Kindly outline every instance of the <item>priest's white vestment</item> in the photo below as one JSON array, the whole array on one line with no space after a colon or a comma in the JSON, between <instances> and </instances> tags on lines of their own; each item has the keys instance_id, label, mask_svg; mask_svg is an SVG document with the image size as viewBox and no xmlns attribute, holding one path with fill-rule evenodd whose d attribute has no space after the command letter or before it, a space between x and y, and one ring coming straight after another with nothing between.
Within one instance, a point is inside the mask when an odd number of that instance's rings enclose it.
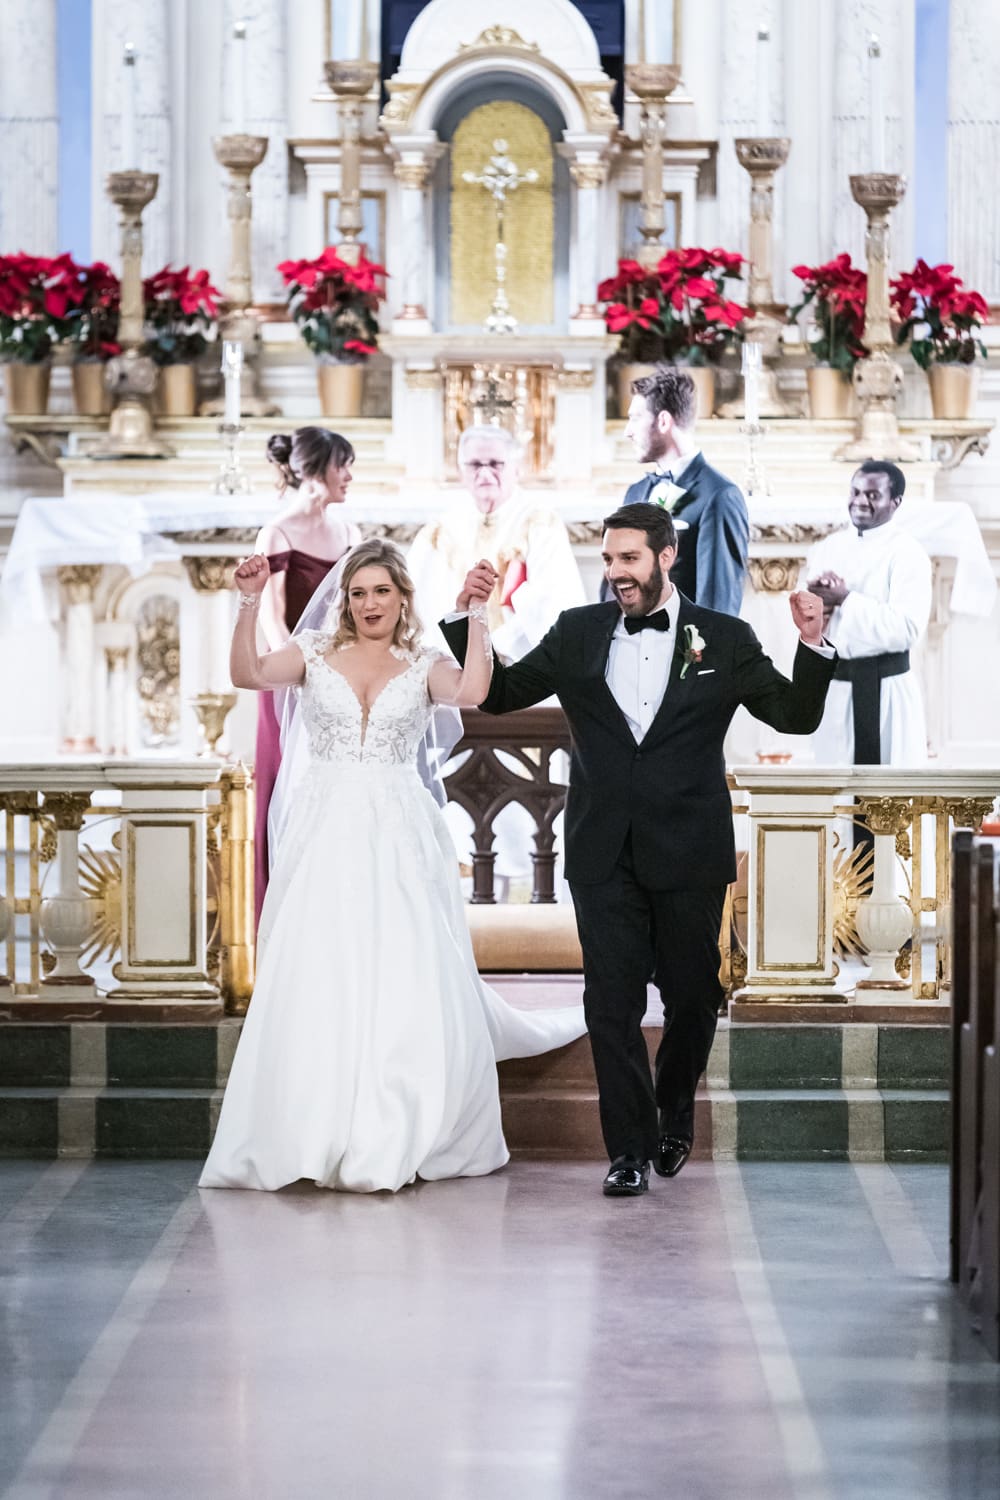
<instances>
[{"instance_id":1,"label":"priest's white vestment","mask_svg":"<svg viewBox=\"0 0 1000 1500\"><path fill-rule=\"evenodd\" d=\"M859 533L851 526L824 539L807 556L802 586L826 573L840 574L851 592L833 612L826 633L845 662L912 651L926 632L932 601L932 571L930 558L921 544L900 526L897 513L884 525ZM916 672L912 669L883 678L880 684L879 720L881 764L907 767L925 764L927 756L926 722L922 696ZM849 765L855 763L854 719L851 682L835 680L830 684L823 719L812 740L817 765Z\"/></svg>"},{"instance_id":2,"label":"priest's white vestment","mask_svg":"<svg viewBox=\"0 0 1000 1500\"><path fill-rule=\"evenodd\" d=\"M482 515L471 496L463 493L446 515L420 529L406 562L415 586L417 607L429 636L437 620L454 610L456 597L469 569L482 558L489 559L501 577L487 608L494 646L502 657L514 661L536 646L562 610L586 603L585 593L564 521L552 510L525 493L517 492L489 515Z\"/></svg>"}]
</instances>

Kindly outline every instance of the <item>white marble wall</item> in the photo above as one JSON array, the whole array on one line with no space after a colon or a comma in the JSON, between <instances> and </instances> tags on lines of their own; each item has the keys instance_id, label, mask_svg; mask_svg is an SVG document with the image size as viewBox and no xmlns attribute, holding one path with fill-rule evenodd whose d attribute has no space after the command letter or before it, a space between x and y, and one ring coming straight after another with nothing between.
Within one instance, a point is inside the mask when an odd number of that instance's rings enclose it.
<instances>
[{"instance_id":1,"label":"white marble wall","mask_svg":"<svg viewBox=\"0 0 1000 1500\"><path fill-rule=\"evenodd\" d=\"M177 36L186 0L172 10L168 0L92 0L92 88L97 107L93 115L92 172L92 255L117 266L120 258L117 212L105 193L105 176L127 164L121 160L121 118L125 70L121 62L126 42L131 41L138 52L136 130L140 168L160 174L157 195L143 215L144 243L143 270L147 274L183 254L183 242L177 241L177 228L183 227L184 215L176 224L173 208L174 181L179 175L183 194L186 174L176 172L178 153L172 122L180 126L186 116L172 107L171 82L177 76Z\"/></svg>"},{"instance_id":2,"label":"white marble wall","mask_svg":"<svg viewBox=\"0 0 1000 1500\"><path fill-rule=\"evenodd\" d=\"M0 249L7 252L23 249L26 253L53 254L60 248L57 244L58 214L56 0L5 0L0 10L2 33L0 47Z\"/></svg>"},{"instance_id":3,"label":"white marble wall","mask_svg":"<svg viewBox=\"0 0 1000 1500\"><path fill-rule=\"evenodd\" d=\"M996 189L1000 165L1000 4L981 4L974 0L950 0L948 167L949 181L948 228L948 256L968 285L980 291L990 302L1000 302L1000 201Z\"/></svg>"},{"instance_id":4,"label":"white marble wall","mask_svg":"<svg viewBox=\"0 0 1000 1500\"><path fill-rule=\"evenodd\" d=\"M274 267L286 257L288 205L286 38L288 19L286 0L259 0L251 13L242 0L225 0L221 64L221 124L226 132L234 130L233 103L236 86L234 70L240 65L240 51L244 56L246 110L245 129L252 134L268 136L268 153L250 181L253 195L252 250L254 295L258 301L280 300L283 284ZM242 44L234 40L233 29L238 18L246 18L248 35ZM224 192L222 213L217 216L218 233L224 241L228 239Z\"/></svg>"}]
</instances>

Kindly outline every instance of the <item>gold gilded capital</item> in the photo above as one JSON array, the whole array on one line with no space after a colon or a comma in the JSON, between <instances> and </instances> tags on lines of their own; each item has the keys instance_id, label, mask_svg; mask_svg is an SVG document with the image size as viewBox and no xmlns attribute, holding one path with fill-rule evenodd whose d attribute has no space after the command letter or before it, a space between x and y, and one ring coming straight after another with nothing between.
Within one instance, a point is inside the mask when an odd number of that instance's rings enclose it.
<instances>
[{"instance_id":1,"label":"gold gilded capital","mask_svg":"<svg viewBox=\"0 0 1000 1500\"><path fill-rule=\"evenodd\" d=\"M753 588L758 592L783 593L792 591L796 588L803 560L799 558L779 557L751 557L748 563L748 569Z\"/></svg>"},{"instance_id":2,"label":"gold gilded capital","mask_svg":"<svg viewBox=\"0 0 1000 1500\"><path fill-rule=\"evenodd\" d=\"M874 834L896 837L905 832L911 825L913 813L911 799L899 798L860 798L858 809L860 818Z\"/></svg>"},{"instance_id":3,"label":"gold gilded capital","mask_svg":"<svg viewBox=\"0 0 1000 1500\"><path fill-rule=\"evenodd\" d=\"M72 604L86 603L91 601L102 574L102 565L79 564L61 566L58 570L59 581L65 590L68 602Z\"/></svg>"},{"instance_id":4,"label":"gold gilded capital","mask_svg":"<svg viewBox=\"0 0 1000 1500\"><path fill-rule=\"evenodd\" d=\"M82 793L46 793L44 799L44 811L50 815L59 831L79 831L82 827L85 816L91 802L91 792Z\"/></svg>"},{"instance_id":5,"label":"gold gilded capital","mask_svg":"<svg viewBox=\"0 0 1000 1500\"><path fill-rule=\"evenodd\" d=\"M226 556L185 556L182 560L193 588L198 592L210 593L230 589L233 584L233 576L239 560Z\"/></svg>"}]
</instances>

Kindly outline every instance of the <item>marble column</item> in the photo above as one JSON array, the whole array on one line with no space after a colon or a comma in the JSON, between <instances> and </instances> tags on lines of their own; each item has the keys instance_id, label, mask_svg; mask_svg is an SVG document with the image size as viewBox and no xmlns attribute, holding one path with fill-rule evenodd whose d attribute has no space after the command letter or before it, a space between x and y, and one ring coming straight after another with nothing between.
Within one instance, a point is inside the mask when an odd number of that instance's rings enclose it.
<instances>
[{"instance_id":1,"label":"marble column","mask_svg":"<svg viewBox=\"0 0 1000 1500\"><path fill-rule=\"evenodd\" d=\"M56 0L5 0L2 10L3 35L0 44L0 178L0 223L5 253L22 249L27 253L51 254L62 248L58 244L58 150L56 46Z\"/></svg>"},{"instance_id":2,"label":"marble column","mask_svg":"<svg viewBox=\"0 0 1000 1500\"><path fill-rule=\"evenodd\" d=\"M591 145L578 148L573 142L567 141L558 148L568 160L570 174L574 185L573 203L574 225L571 256L572 298L576 305L571 317L570 330L590 335L604 325L595 297L602 270L601 208L608 167L601 150Z\"/></svg>"},{"instance_id":3,"label":"marble column","mask_svg":"<svg viewBox=\"0 0 1000 1500\"><path fill-rule=\"evenodd\" d=\"M103 571L99 565L69 565L58 568L58 577L63 592L65 629L63 649L64 723L63 752L89 754L97 752L94 682L95 648L94 593Z\"/></svg>"},{"instance_id":4,"label":"marble column","mask_svg":"<svg viewBox=\"0 0 1000 1500\"><path fill-rule=\"evenodd\" d=\"M990 303L1000 302L1000 201L993 187L1000 158L1000 113L997 106L997 79L1000 74L1000 8L967 0L950 0L948 160L948 257L967 285L981 292Z\"/></svg>"},{"instance_id":5,"label":"marble column","mask_svg":"<svg viewBox=\"0 0 1000 1500\"><path fill-rule=\"evenodd\" d=\"M119 236L116 209L104 190L107 174L131 167L158 174L158 189L143 219L144 276L183 255L183 246L173 245L172 220L175 175L172 154L170 106L171 38L169 0L144 0L140 6L132 0L93 0L93 95L103 103L103 112L96 116L93 145L92 209L93 215L92 254L117 266ZM127 41L136 48L136 138L138 162L122 162L122 114L125 80L122 58Z\"/></svg>"},{"instance_id":6,"label":"marble column","mask_svg":"<svg viewBox=\"0 0 1000 1500\"><path fill-rule=\"evenodd\" d=\"M852 197L849 176L876 170L872 161L868 46L872 33L879 35L882 47L882 70L885 125L885 172L909 174L912 167L908 145L913 109L914 37L912 0L840 0L836 13L836 28L831 63L834 76L830 242L820 248L824 260L846 249L856 265L864 265L866 220ZM892 272L912 258L912 195L894 217Z\"/></svg>"},{"instance_id":7,"label":"marble column","mask_svg":"<svg viewBox=\"0 0 1000 1500\"><path fill-rule=\"evenodd\" d=\"M397 157L392 164L399 187L400 238L402 255L399 278L403 304L394 321L393 332L412 335L429 333L431 329L428 308L432 283L433 264L431 250L431 237L428 232L427 185L434 165L444 148L434 135L417 140L396 142Z\"/></svg>"},{"instance_id":8,"label":"marble column","mask_svg":"<svg viewBox=\"0 0 1000 1500\"><path fill-rule=\"evenodd\" d=\"M110 756L126 756L128 751L127 670L131 651L127 644L105 644L104 655L107 673L106 698L106 740L105 753Z\"/></svg>"},{"instance_id":9,"label":"marble column","mask_svg":"<svg viewBox=\"0 0 1000 1500\"><path fill-rule=\"evenodd\" d=\"M247 133L268 138L269 144L265 157L253 174L252 292L255 302L282 301L284 287L275 267L292 252L287 240L288 210L288 169L286 148L288 103L286 75L287 9L284 0L257 0L250 13L242 0L224 0L219 134ZM241 90L246 102L245 119L235 119L234 107ZM234 35L235 22L246 17L246 40L238 41ZM228 243L229 231L225 218L220 214L220 243ZM236 78L236 69L243 69L242 85Z\"/></svg>"}]
</instances>

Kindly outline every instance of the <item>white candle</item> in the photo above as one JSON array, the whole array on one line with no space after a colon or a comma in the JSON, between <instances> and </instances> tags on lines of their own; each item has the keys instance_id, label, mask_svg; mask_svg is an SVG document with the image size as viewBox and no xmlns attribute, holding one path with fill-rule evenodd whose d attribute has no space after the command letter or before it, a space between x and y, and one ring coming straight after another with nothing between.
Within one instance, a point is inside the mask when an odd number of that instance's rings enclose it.
<instances>
[{"instance_id":1,"label":"white candle","mask_svg":"<svg viewBox=\"0 0 1000 1500\"><path fill-rule=\"evenodd\" d=\"M121 170L131 170L138 167L138 154L136 140L136 73L137 55L134 45L130 42L126 42L124 50L123 61L124 73L122 83L121 142Z\"/></svg>"},{"instance_id":2,"label":"white candle","mask_svg":"<svg viewBox=\"0 0 1000 1500\"><path fill-rule=\"evenodd\" d=\"M644 0L641 17L642 35L641 41L642 49L642 60L651 63L658 62L657 51L656 18L655 13L657 0Z\"/></svg>"},{"instance_id":3,"label":"white candle","mask_svg":"<svg viewBox=\"0 0 1000 1500\"><path fill-rule=\"evenodd\" d=\"M885 170L885 119L883 89L881 48L878 36L871 34L868 47L869 69L869 126L870 130L869 145L870 171L881 172Z\"/></svg>"},{"instance_id":4,"label":"white candle","mask_svg":"<svg viewBox=\"0 0 1000 1500\"><path fill-rule=\"evenodd\" d=\"M745 340L742 349L742 370L744 381L744 421L747 426L757 426L760 418L759 399L759 385L762 366L762 349L759 343Z\"/></svg>"},{"instance_id":5,"label":"white candle","mask_svg":"<svg viewBox=\"0 0 1000 1500\"><path fill-rule=\"evenodd\" d=\"M223 345L222 371L224 376L225 390L224 424L228 426L238 426L240 422L241 408L240 390L243 359L243 347L241 342L226 340Z\"/></svg>"},{"instance_id":6,"label":"white candle","mask_svg":"<svg viewBox=\"0 0 1000 1500\"><path fill-rule=\"evenodd\" d=\"M758 25L757 36L756 95L756 111L755 132L758 137L765 137L770 135L770 98L769 57L770 29L764 22Z\"/></svg>"},{"instance_id":7,"label":"white candle","mask_svg":"<svg viewBox=\"0 0 1000 1500\"><path fill-rule=\"evenodd\" d=\"M357 60L362 59L364 16L363 0L347 0L344 10L343 56L339 60Z\"/></svg>"},{"instance_id":8,"label":"white candle","mask_svg":"<svg viewBox=\"0 0 1000 1500\"><path fill-rule=\"evenodd\" d=\"M246 129L247 101L247 22L241 18L235 22L233 30L233 109L232 113L234 133L243 133Z\"/></svg>"}]
</instances>

